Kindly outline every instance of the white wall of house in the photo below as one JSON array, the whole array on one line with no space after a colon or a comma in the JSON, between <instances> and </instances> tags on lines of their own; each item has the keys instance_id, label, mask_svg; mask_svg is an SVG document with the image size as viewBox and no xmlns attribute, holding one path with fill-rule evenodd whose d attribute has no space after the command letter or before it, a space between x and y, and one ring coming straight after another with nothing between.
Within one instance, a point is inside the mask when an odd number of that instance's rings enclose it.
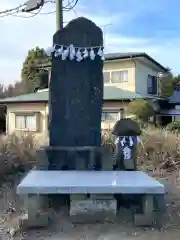
<instances>
[{"instance_id":1,"label":"white wall of house","mask_svg":"<svg viewBox=\"0 0 180 240\"><path fill-rule=\"evenodd\" d=\"M109 74L109 81L104 81L104 84L107 86L115 86L122 89L127 90L134 92L135 92L135 66L133 61L131 60L112 60L110 61L105 61L103 70L104 72ZM119 74L119 79L118 77Z\"/></svg>"},{"instance_id":2,"label":"white wall of house","mask_svg":"<svg viewBox=\"0 0 180 240\"><path fill-rule=\"evenodd\" d=\"M45 103L37 103L31 104L33 103L25 103L27 104L21 103L17 103L15 104L11 104L7 105L6 124L6 130L7 134L11 134L15 133L17 134L21 134L25 132L30 132L34 134L39 138L47 135L47 117L48 115Z\"/></svg>"},{"instance_id":3,"label":"white wall of house","mask_svg":"<svg viewBox=\"0 0 180 240\"><path fill-rule=\"evenodd\" d=\"M148 76L148 75L153 76L157 76L159 72L162 72L162 69L158 67L154 64L149 63L144 61L136 60L135 59L136 65L136 74L135 89L136 93L140 94L147 97L151 96L147 91L147 86L148 80L147 82ZM157 80L157 94L155 95L158 95L160 90L160 85L158 77Z\"/></svg>"},{"instance_id":4,"label":"white wall of house","mask_svg":"<svg viewBox=\"0 0 180 240\"><path fill-rule=\"evenodd\" d=\"M107 86L115 86L125 90L128 90L143 95L141 96L149 97L150 95L147 91L148 75L157 77L158 73L164 71L160 67L153 63L149 60L142 58L143 59L139 59L121 60L105 61L103 71L106 77L104 79L104 84ZM160 89L160 83L158 77L157 80L157 94L154 95L159 95ZM115 78L116 76L117 80L116 82ZM118 76L119 74L119 78L118 80ZM108 75L108 79L107 81L107 77Z\"/></svg>"}]
</instances>

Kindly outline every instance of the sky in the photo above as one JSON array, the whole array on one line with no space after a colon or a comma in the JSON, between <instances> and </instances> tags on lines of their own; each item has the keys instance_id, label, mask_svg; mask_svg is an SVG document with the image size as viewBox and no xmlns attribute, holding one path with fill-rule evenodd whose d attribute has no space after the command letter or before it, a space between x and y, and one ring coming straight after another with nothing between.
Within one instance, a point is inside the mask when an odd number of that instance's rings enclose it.
<instances>
[{"instance_id":1,"label":"sky","mask_svg":"<svg viewBox=\"0 0 180 240\"><path fill-rule=\"evenodd\" d=\"M99 0L80 0L73 11L68 12L64 12L64 21L69 21L77 17L83 16L92 20L103 29L104 37L105 53L116 52L145 52L165 66L171 68L174 74L180 74L179 58L180 54L180 25L179 16L180 0L169 0L115 0L111 1ZM47 48L52 45L52 37L56 30L56 22L55 13L51 14L40 14L34 17L28 18L22 18L10 16L0 17L0 82L6 85L14 82L20 80L21 68L29 50L37 46ZM25 2L25 0L1 0L0 11L15 7ZM55 3L46 3L41 13L51 12L55 10Z\"/></svg>"}]
</instances>

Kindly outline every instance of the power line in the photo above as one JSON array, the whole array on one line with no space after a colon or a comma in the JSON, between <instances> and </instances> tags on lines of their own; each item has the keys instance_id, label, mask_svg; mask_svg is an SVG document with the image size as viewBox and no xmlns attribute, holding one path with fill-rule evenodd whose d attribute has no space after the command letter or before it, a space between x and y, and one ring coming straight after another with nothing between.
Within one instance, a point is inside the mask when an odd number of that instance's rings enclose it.
<instances>
[{"instance_id":1,"label":"power line","mask_svg":"<svg viewBox=\"0 0 180 240\"><path fill-rule=\"evenodd\" d=\"M70 1L68 0L68 4L65 6L63 6L63 10L65 11L69 11L73 9L74 9L74 8L77 4L79 0L72 0Z\"/></svg>"},{"instance_id":2,"label":"power line","mask_svg":"<svg viewBox=\"0 0 180 240\"><path fill-rule=\"evenodd\" d=\"M72 10L74 13L76 17L77 19L78 17L78 16L74 8Z\"/></svg>"},{"instance_id":3,"label":"power line","mask_svg":"<svg viewBox=\"0 0 180 240\"><path fill-rule=\"evenodd\" d=\"M23 8L25 5L26 4L22 4L18 6L13 8L2 11L0 11L0 17L4 17L12 14L17 13L23 10Z\"/></svg>"},{"instance_id":4,"label":"power line","mask_svg":"<svg viewBox=\"0 0 180 240\"><path fill-rule=\"evenodd\" d=\"M38 9L40 10L35 11L37 12L30 13L29 12L30 16L22 16L15 14L8 14L14 17L25 18L31 18L37 16L39 14L40 14L41 11L43 7L42 6Z\"/></svg>"},{"instance_id":5,"label":"power line","mask_svg":"<svg viewBox=\"0 0 180 240\"><path fill-rule=\"evenodd\" d=\"M0 14L4 14L15 11L18 11L27 4L24 4L26 3L22 4L14 8L9 9L2 11L0 11Z\"/></svg>"},{"instance_id":6,"label":"power line","mask_svg":"<svg viewBox=\"0 0 180 240\"><path fill-rule=\"evenodd\" d=\"M34 17L38 15L38 14L43 15L52 14L56 12L56 10L51 11L49 12L41 13L42 8L43 6L41 5L37 12L28 12L28 13L32 15L30 16L26 16L18 15L18 14L27 12L26 10L24 10L24 7L27 6L27 2L25 3L13 8L1 11L0 12L0 17L13 16L13 17L28 18ZM68 3L65 5L63 5L62 10L65 11L70 11L74 9L74 8L77 4L79 0L68 0ZM43 1L43 5L49 3L55 4L55 1L53 0L46 0L48 1ZM64 3L64 0L63 1Z\"/></svg>"},{"instance_id":7,"label":"power line","mask_svg":"<svg viewBox=\"0 0 180 240\"><path fill-rule=\"evenodd\" d=\"M56 2L52 0L49 0L45 1L45 3L54 3Z\"/></svg>"},{"instance_id":8,"label":"power line","mask_svg":"<svg viewBox=\"0 0 180 240\"><path fill-rule=\"evenodd\" d=\"M78 2L78 0L74 1L74 0L70 2L68 0L68 4L65 6L63 6L63 11L71 11L71 9L74 13L76 17L78 17L76 12L74 8L77 4ZM43 12L39 14L41 15L45 15L52 14L56 13L56 10L55 10L48 12ZM47 1L44 3L55 3L55 1ZM72 6L71 4L74 2L74 3Z\"/></svg>"},{"instance_id":9,"label":"power line","mask_svg":"<svg viewBox=\"0 0 180 240\"><path fill-rule=\"evenodd\" d=\"M54 11L47 12L39 13L41 15L47 15L56 13L56 10L52 10Z\"/></svg>"}]
</instances>

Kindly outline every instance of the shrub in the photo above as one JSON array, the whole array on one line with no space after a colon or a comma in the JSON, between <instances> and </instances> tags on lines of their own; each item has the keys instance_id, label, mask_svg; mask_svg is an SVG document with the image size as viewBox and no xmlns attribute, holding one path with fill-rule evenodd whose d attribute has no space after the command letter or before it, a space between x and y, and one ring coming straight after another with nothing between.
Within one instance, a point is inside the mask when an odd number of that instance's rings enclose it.
<instances>
[{"instance_id":1,"label":"shrub","mask_svg":"<svg viewBox=\"0 0 180 240\"><path fill-rule=\"evenodd\" d=\"M137 118L144 122L144 121L148 121L151 116L153 116L153 108L150 102L149 101L140 99L141 100L135 100L129 103L128 106L127 110L129 114L135 115Z\"/></svg>"},{"instance_id":2,"label":"shrub","mask_svg":"<svg viewBox=\"0 0 180 240\"><path fill-rule=\"evenodd\" d=\"M169 123L167 126L167 130L172 131L178 131L179 133L180 129L180 122L177 122L176 121Z\"/></svg>"},{"instance_id":3,"label":"shrub","mask_svg":"<svg viewBox=\"0 0 180 240\"><path fill-rule=\"evenodd\" d=\"M14 134L7 136L2 136L0 140L0 176L1 178L10 173L19 171L20 169L24 171L30 170L34 164L35 166L36 158L36 145L34 137L30 134L26 134L22 136L17 136Z\"/></svg>"}]
</instances>

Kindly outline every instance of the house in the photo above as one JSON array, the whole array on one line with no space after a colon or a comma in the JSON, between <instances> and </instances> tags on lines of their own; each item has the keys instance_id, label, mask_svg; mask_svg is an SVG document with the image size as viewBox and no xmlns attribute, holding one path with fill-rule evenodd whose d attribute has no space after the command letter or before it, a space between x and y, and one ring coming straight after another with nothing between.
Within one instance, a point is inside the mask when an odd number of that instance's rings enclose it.
<instances>
[{"instance_id":1,"label":"house","mask_svg":"<svg viewBox=\"0 0 180 240\"><path fill-rule=\"evenodd\" d=\"M167 71L168 70L155 60L145 53L128 53L124 54L107 54L105 58L103 74L104 74L104 101L102 117L102 128L111 128L115 121L119 119L123 115L127 115L126 110L127 104L134 99L159 99L159 84L158 73ZM3 99L0 100L0 106L6 106L6 132L9 134L18 131L18 132L27 130L35 132L37 136L47 133L48 119L48 95L49 97L48 88L34 93Z\"/></svg>"},{"instance_id":2,"label":"house","mask_svg":"<svg viewBox=\"0 0 180 240\"><path fill-rule=\"evenodd\" d=\"M118 54L114 54L106 54L106 60L104 66L104 80L105 86L111 85L110 86L114 85L122 89L131 91L147 97L148 98L154 96L158 96L160 92L159 93L160 88L159 87L160 83L157 75L161 72L167 72L167 69L148 55L145 53L136 53Z\"/></svg>"},{"instance_id":3,"label":"house","mask_svg":"<svg viewBox=\"0 0 180 240\"><path fill-rule=\"evenodd\" d=\"M159 116L160 115L164 117L172 119L170 120L173 121L180 121L180 89L178 86L173 92L171 96L168 98L168 102L166 103L166 108L165 109L161 109L161 111L159 112ZM169 104L169 107L167 107L168 106Z\"/></svg>"}]
</instances>

